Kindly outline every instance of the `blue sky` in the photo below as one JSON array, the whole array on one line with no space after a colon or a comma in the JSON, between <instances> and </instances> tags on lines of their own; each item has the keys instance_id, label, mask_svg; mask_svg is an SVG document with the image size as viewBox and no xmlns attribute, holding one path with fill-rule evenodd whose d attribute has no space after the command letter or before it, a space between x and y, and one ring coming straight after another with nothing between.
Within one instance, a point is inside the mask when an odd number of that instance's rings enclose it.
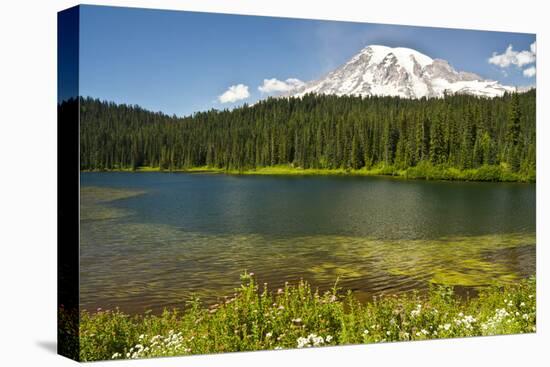
<instances>
[{"instance_id":1,"label":"blue sky","mask_svg":"<svg viewBox=\"0 0 550 367\"><path fill-rule=\"evenodd\" d=\"M265 79L275 78L281 80L295 78L305 81L316 79L345 62L369 43L413 48L433 58L447 59L455 69L477 73L487 79L497 80L506 85L535 85L535 76L524 77L525 70L535 66L530 47L535 41L535 34L478 31L374 24L214 14L204 13L109 7L82 6L80 18L80 94L120 103L137 104L148 109L181 116L212 108L222 109L245 103L252 103L265 96L258 89ZM240 85L248 87L249 98L223 103L218 98L231 87ZM487 62L494 52L499 55L492 63Z\"/></svg>"}]
</instances>

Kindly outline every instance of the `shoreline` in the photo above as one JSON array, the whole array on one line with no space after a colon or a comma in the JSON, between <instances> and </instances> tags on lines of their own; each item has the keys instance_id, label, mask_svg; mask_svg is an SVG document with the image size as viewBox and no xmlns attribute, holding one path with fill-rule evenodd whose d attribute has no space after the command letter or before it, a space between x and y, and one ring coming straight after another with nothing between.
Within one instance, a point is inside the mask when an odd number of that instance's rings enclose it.
<instances>
[{"instance_id":1,"label":"shoreline","mask_svg":"<svg viewBox=\"0 0 550 367\"><path fill-rule=\"evenodd\" d=\"M72 351L83 361L205 354L225 352L282 349L464 337L531 333L536 332L536 282L534 276L520 280L512 285L504 286L495 285L482 290L479 297L459 300L452 286L433 286L427 295L410 294L381 296L364 304L359 303L353 294L335 285L323 294L304 281L294 284L287 284L277 290L258 285L252 273L241 275L241 285L232 296L221 298L217 304L206 306L197 299L187 303L186 308L167 310L158 316L147 314L132 316L118 310L99 310L94 314L61 307L58 311L63 326L61 338L74 342L80 349Z\"/></svg>"},{"instance_id":2,"label":"shoreline","mask_svg":"<svg viewBox=\"0 0 550 367\"><path fill-rule=\"evenodd\" d=\"M406 180L447 181L476 182L498 182L521 183L536 183L536 176L530 175L523 175L509 171L505 166L483 166L471 169L460 169L452 167L436 166L426 164L400 170L390 166L382 166L369 169L345 169L341 168L331 169L302 168L287 166L271 166L240 170L204 166L187 168L165 169L158 167L142 166L135 169L129 168L99 169L81 169L80 172L130 172L137 173L150 172L173 173L194 173L213 174L270 176L328 176L383 177Z\"/></svg>"}]
</instances>

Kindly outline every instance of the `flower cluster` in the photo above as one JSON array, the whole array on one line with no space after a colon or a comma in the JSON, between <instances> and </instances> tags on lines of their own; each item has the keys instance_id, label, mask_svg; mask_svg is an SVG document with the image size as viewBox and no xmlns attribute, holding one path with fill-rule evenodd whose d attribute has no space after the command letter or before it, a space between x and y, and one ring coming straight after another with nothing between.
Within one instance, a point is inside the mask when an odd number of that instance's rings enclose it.
<instances>
[{"instance_id":1,"label":"flower cluster","mask_svg":"<svg viewBox=\"0 0 550 367\"><path fill-rule=\"evenodd\" d=\"M126 354L126 358L131 359L137 359L147 357L166 356L188 354L191 350L185 347L184 339L181 332L176 333L172 330L170 330L168 336L164 337L160 335L156 335L148 339L147 336L143 334L139 336L140 343L130 348L130 349ZM123 356L119 353L114 353L111 359L118 359Z\"/></svg>"},{"instance_id":2,"label":"flower cluster","mask_svg":"<svg viewBox=\"0 0 550 367\"><path fill-rule=\"evenodd\" d=\"M324 345L326 341L326 343L330 343L333 338L331 335L327 335L324 339L322 336L318 336L318 335L314 333L310 334L306 337L299 337L297 340L297 346L298 348L311 347L316 347Z\"/></svg>"},{"instance_id":3,"label":"flower cluster","mask_svg":"<svg viewBox=\"0 0 550 367\"><path fill-rule=\"evenodd\" d=\"M455 324L459 327L463 327L468 330L470 330L473 328L472 324L476 323L477 319L470 315L465 315L461 312L457 315L460 317L454 319Z\"/></svg>"}]
</instances>

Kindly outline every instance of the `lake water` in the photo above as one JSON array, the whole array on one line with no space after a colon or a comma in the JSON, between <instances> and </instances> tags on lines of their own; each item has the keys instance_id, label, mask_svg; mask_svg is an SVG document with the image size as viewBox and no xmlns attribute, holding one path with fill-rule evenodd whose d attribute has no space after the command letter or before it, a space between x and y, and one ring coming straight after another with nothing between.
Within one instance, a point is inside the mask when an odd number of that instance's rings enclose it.
<instances>
[{"instance_id":1,"label":"lake water","mask_svg":"<svg viewBox=\"0 0 550 367\"><path fill-rule=\"evenodd\" d=\"M260 283L266 282L275 290L287 281L293 283L303 278L322 290L331 287L337 279L340 287L353 290L361 300L374 295L426 289L429 283L454 285L460 290L468 291L491 284L512 282L535 273L535 184L412 181L373 177L317 176L236 176L216 174L156 173L91 173L81 173L81 307L90 310L119 307L126 312L160 311L165 307L182 306L194 293L207 302L215 302L218 297L232 294L244 269L255 273Z\"/></svg>"}]
</instances>

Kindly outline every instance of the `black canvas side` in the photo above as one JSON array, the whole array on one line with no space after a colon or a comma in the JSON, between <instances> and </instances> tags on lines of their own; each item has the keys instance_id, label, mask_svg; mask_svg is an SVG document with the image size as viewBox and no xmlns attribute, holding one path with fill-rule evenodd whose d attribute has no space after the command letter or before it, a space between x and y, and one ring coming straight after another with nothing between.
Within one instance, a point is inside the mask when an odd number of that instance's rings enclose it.
<instances>
[{"instance_id":1,"label":"black canvas side","mask_svg":"<svg viewBox=\"0 0 550 367\"><path fill-rule=\"evenodd\" d=\"M57 350L59 354L78 361L79 357L79 17L80 11L78 6L58 12L58 83L57 170L57 201L58 275L58 331Z\"/></svg>"}]
</instances>

